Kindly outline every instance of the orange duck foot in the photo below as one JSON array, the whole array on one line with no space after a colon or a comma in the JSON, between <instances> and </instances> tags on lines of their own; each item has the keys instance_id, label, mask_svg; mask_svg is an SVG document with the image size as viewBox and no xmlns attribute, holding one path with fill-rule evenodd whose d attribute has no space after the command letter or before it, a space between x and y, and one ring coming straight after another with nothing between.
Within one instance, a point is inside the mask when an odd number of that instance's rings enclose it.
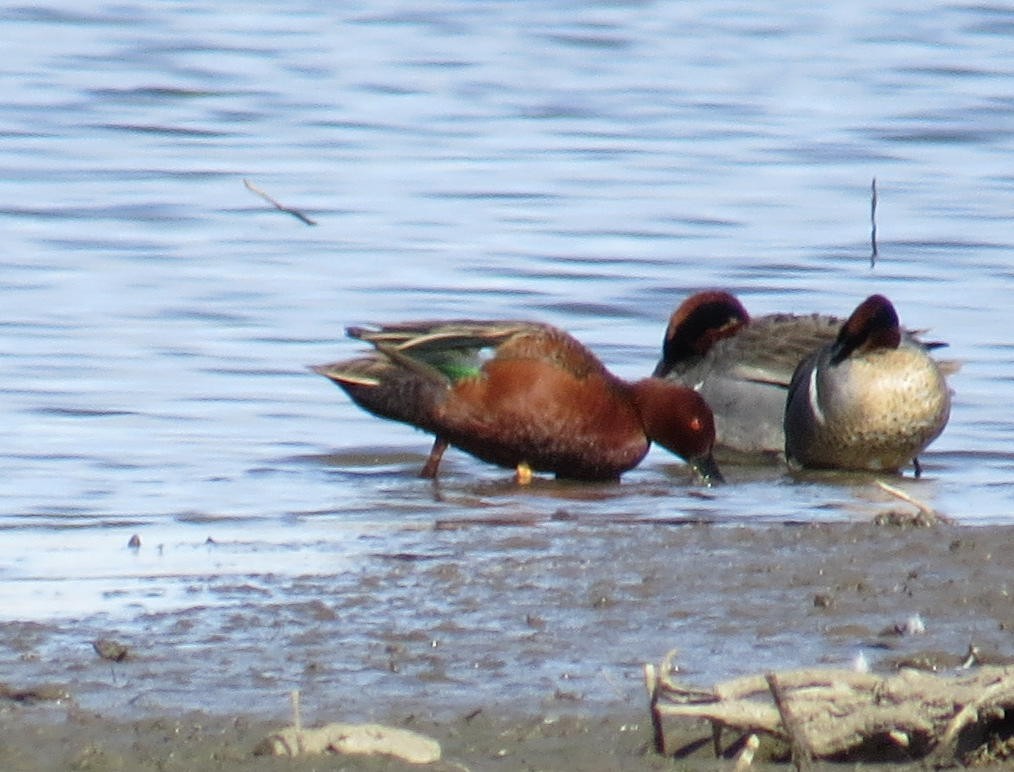
<instances>
[{"instance_id":1,"label":"orange duck foot","mask_svg":"<svg viewBox=\"0 0 1014 772\"><path fill-rule=\"evenodd\" d=\"M531 467L526 462L522 462L517 465L515 475L517 483L523 486L528 485L532 482L533 474Z\"/></svg>"}]
</instances>

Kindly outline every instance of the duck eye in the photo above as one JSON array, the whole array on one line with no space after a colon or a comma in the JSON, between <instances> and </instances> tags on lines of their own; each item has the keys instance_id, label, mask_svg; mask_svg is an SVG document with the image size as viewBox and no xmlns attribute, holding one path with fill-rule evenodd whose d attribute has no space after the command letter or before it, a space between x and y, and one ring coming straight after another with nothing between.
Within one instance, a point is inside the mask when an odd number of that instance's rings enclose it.
<instances>
[{"instance_id":1,"label":"duck eye","mask_svg":"<svg viewBox=\"0 0 1014 772\"><path fill-rule=\"evenodd\" d=\"M700 418L695 416L690 422L690 428L695 432L700 432L703 428Z\"/></svg>"}]
</instances>

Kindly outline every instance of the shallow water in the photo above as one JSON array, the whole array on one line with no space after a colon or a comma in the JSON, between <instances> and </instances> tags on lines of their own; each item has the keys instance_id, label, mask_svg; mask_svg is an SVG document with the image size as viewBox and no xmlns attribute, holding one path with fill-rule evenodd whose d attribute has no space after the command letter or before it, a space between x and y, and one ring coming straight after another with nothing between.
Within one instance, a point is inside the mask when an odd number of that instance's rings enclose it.
<instances>
[{"instance_id":1,"label":"shallow water","mask_svg":"<svg viewBox=\"0 0 1014 772\"><path fill-rule=\"evenodd\" d=\"M290 3L275 10L221 3L127 4L91 11L70 3L0 7L5 36L0 107L0 217L5 227L0 352L5 368L0 453L0 619L41 625L38 641L4 668L15 675L37 647L56 646L63 661L92 656L86 642L108 628L131 640L164 634L153 619L172 614L177 648L228 645L247 617L259 626L275 605L310 604L283 624L312 626L317 595L364 592L363 615L396 616L408 628L454 623L452 610L427 603L426 574L414 558L398 562L419 593L410 600L384 582L356 589L384 561L453 551L462 572L481 557L433 524L479 518L534 522L505 553L524 563L550 546L572 561L585 547L582 529L645 521L747 524L857 520L894 504L863 476L786 476L781 470L725 469L730 485L702 491L674 458L656 450L618 485L577 486L548 480L518 491L505 472L450 451L438 488L414 477L430 445L420 432L368 417L304 365L348 356L357 346L341 336L345 324L424 317L532 317L570 329L624 377L651 372L668 314L685 295L701 287L728 286L755 312L820 310L844 315L871 291L893 298L905 323L951 343L946 355L960 360L951 425L923 457L925 477L896 484L962 523L986 526L1012 522L1011 264L1013 12L997 6L913 3L753 4L553 3L371 3L366 10ZM236 667L255 681L253 654L272 644L269 626L262 638L244 633ZM244 178L317 221L313 228L273 208L244 188ZM870 184L878 178L878 261L870 267ZM369 650L377 640L354 614L349 645ZM575 660L597 662L586 631L574 633ZM576 580L548 569L538 575L550 594ZM650 658L659 652L633 632L618 644ZM171 704L207 699L196 685L183 685ZM506 584L483 602L510 605L514 594Z\"/></svg>"}]
</instances>

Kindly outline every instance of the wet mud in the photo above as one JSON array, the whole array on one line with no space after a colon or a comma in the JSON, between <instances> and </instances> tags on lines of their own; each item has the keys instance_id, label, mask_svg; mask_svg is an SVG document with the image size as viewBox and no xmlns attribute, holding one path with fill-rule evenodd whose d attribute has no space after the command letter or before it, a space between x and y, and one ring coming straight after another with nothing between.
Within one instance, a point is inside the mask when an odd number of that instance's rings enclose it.
<instances>
[{"instance_id":1,"label":"wet mud","mask_svg":"<svg viewBox=\"0 0 1014 772\"><path fill-rule=\"evenodd\" d=\"M289 690L300 689L306 725L372 719L430 734L445 748L437 769L657 769L714 767L707 727L688 725L677 762L654 754L641 668L675 648L683 679L703 687L728 676L813 665L852 666L859 662L884 673L906 666L945 672L962 664L973 645L981 662L1006 662L1014 655L1013 527L903 526L871 523L743 526L614 519L589 523L563 517L543 522L461 521L418 530L399 553L377 553L357 571L288 579L284 593L262 576L229 590L244 601L227 608L198 607L152 616L124 630L103 618L46 624L7 623L0 627L0 642L8 653L0 696L0 767L7 769L402 769L404 762L328 757L295 761L252 756L265 732L289 723ZM98 640L116 657L101 656Z\"/></svg>"}]
</instances>

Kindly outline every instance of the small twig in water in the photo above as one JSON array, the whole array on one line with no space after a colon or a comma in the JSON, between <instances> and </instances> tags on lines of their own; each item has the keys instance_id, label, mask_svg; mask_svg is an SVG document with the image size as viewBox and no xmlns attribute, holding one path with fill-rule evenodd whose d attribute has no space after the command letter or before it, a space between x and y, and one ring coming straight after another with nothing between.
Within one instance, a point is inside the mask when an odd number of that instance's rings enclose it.
<instances>
[{"instance_id":1,"label":"small twig in water","mask_svg":"<svg viewBox=\"0 0 1014 772\"><path fill-rule=\"evenodd\" d=\"M923 513L936 516L947 522L948 518L942 517L930 506L900 489L879 479L874 482L884 491L914 506Z\"/></svg>"},{"instance_id":2,"label":"small twig in water","mask_svg":"<svg viewBox=\"0 0 1014 772\"><path fill-rule=\"evenodd\" d=\"M874 268L878 256L877 233L876 212L878 200L876 178L872 178L871 193L871 246L870 267Z\"/></svg>"},{"instance_id":3,"label":"small twig in water","mask_svg":"<svg viewBox=\"0 0 1014 772\"><path fill-rule=\"evenodd\" d=\"M913 506L931 522L942 522L948 524L954 524L953 519L937 512L930 506L900 489L879 479L875 481L878 487L893 496Z\"/></svg>"},{"instance_id":4,"label":"small twig in water","mask_svg":"<svg viewBox=\"0 0 1014 772\"><path fill-rule=\"evenodd\" d=\"M310 226L316 225L316 222L298 210L283 205L245 178L243 181L245 187L249 190L262 198L279 210L295 217Z\"/></svg>"}]
</instances>

